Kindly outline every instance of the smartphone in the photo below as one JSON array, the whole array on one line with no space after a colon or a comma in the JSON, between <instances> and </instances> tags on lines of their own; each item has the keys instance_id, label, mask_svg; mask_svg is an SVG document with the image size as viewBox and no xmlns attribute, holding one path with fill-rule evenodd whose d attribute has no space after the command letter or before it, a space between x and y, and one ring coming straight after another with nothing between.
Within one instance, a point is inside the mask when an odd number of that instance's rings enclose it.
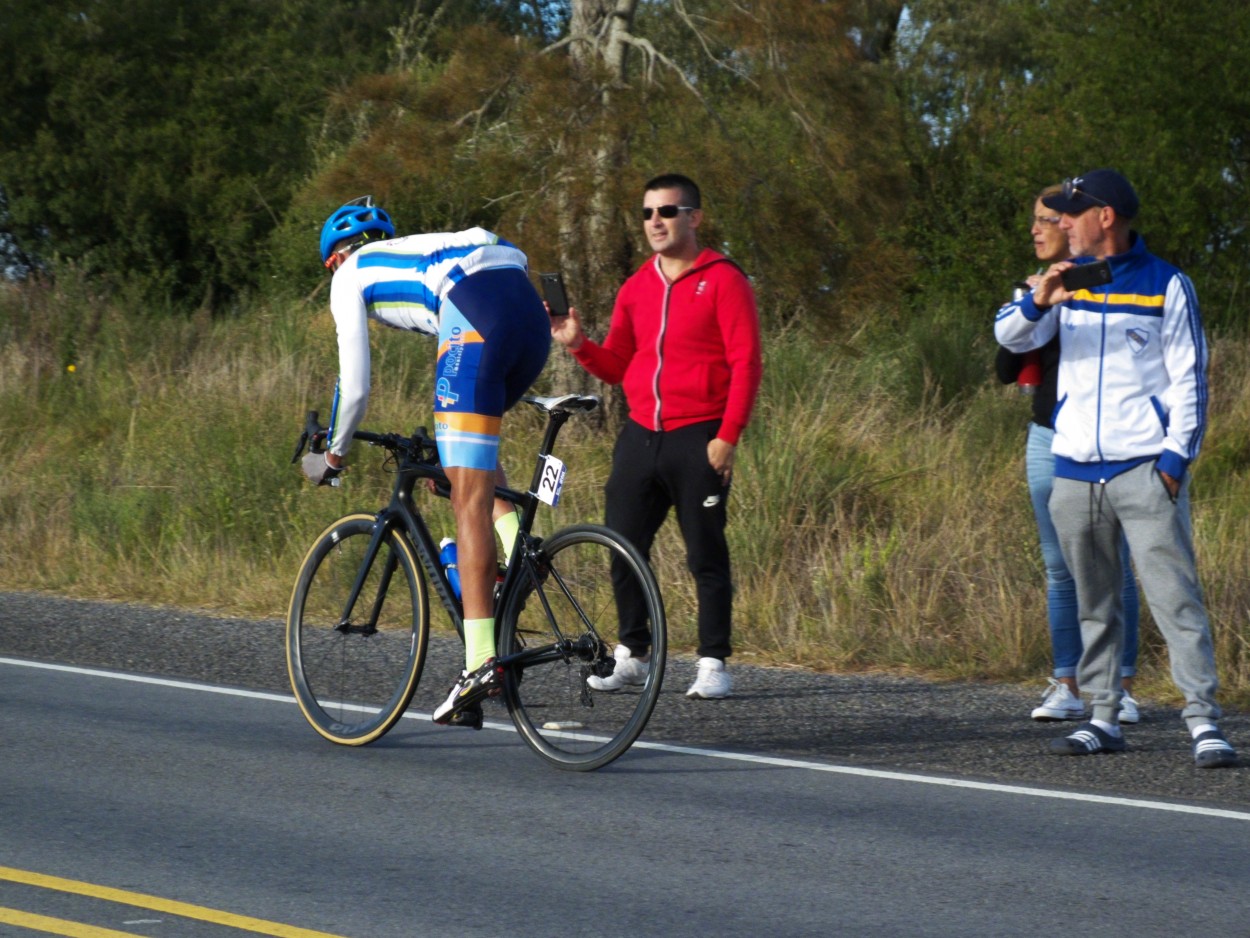
<instances>
[{"instance_id":1,"label":"smartphone","mask_svg":"<svg viewBox=\"0 0 1250 938\"><path fill-rule=\"evenodd\" d=\"M549 309L550 317L561 317L569 315L569 305L561 273L555 272L553 273L540 273L539 277L543 295Z\"/></svg>"},{"instance_id":2,"label":"smartphone","mask_svg":"<svg viewBox=\"0 0 1250 938\"><path fill-rule=\"evenodd\" d=\"M1079 265L1064 270L1061 275L1061 281L1064 288L1071 292L1106 284L1111 282L1113 278L1109 262L1104 260L1091 263Z\"/></svg>"}]
</instances>

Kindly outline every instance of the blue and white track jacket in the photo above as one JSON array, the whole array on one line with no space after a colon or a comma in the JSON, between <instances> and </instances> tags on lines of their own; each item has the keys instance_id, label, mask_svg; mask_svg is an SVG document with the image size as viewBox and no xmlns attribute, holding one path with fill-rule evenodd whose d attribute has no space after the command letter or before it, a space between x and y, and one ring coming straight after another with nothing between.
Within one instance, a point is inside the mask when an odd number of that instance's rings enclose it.
<instances>
[{"instance_id":1,"label":"blue and white track jacket","mask_svg":"<svg viewBox=\"0 0 1250 938\"><path fill-rule=\"evenodd\" d=\"M1039 308L1030 294L999 309L994 330L998 342L1015 353L1040 348L1058 333L1061 347L1053 449L1058 477L1101 483L1144 462L1157 459L1157 468L1180 480L1199 451L1208 417L1207 346L1195 292L1188 277L1172 265L1150 254L1136 232L1128 252L1109 257L1114 280L1104 286L1079 291L1067 302L1045 309ZM1075 263L1089 263L1093 258L1078 258Z\"/></svg>"}]
</instances>

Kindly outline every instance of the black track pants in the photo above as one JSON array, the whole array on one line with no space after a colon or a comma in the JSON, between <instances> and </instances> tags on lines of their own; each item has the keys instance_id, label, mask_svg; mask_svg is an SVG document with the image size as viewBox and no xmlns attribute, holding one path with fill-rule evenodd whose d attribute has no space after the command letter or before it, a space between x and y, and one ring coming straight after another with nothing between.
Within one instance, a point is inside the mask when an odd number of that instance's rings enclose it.
<instances>
[{"instance_id":1,"label":"black track pants","mask_svg":"<svg viewBox=\"0 0 1250 938\"><path fill-rule=\"evenodd\" d=\"M687 566L695 580L698 606L698 656L724 659L731 654L732 583L729 552L725 534L729 489L708 463L707 448L719 428L719 421L709 421L666 432L651 432L633 421L628 420L615 445L612 470L606 486L606 524L626 537L649 559L654 538L672 506L686 546ZM650 635L644 608L630 579L613 573L620 620L620 642L638 656L648 651Z\"/></svg>"}]
</instances>

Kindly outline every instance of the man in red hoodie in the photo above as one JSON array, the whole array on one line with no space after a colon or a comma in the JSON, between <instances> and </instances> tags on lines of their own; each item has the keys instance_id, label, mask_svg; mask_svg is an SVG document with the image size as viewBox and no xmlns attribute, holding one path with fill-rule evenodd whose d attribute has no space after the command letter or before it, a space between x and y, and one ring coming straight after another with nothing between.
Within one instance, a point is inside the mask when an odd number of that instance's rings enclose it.
<instances>
[{"instance_id":1,"label":"man in red hoodie","mask_svg":"<svg viewBox=\"0 0 1250 938\"><path fill-rule=\"evenodd\" d=\"M607 336L600 345L585 336L576 308L552 320L552 335L587 371L604 382L622 385L630 415L617 441L606 491L606 524L628 537L646 556L670 508L674 508L687 550L687 565L695 579L698 603L698 675L686 696L699 700L728 697L732 687L724 662L731 653L732 579L726 537L727 504L736 448L751 415L762 374L759 323L753 290L744 272L722 254L700 246L697 235L703 216L698 186L686 176L667 173L645 185L642 213L644 232L654 253L624 284L617 295ZM587 679L592 690L607 692L644 682L649 664L650 633L639 599L617 588L620 626L614 673Z\"/></svg>"}]
</instances>

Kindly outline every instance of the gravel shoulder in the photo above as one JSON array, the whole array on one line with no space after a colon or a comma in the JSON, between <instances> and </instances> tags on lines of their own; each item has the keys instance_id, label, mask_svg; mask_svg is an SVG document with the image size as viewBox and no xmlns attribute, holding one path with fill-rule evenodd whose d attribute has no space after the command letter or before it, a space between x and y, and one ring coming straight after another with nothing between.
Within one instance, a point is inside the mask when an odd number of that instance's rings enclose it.
<instances>
[{"instance_id":1,"label":"gravel shoulder","mask_svg":"<svg viewBox=\"0 0 1250 938\"><path fill-rule=\"evenodd\" d=\"M679 655L669 660L664 692L643 738L684 745L816 760L847 765L1095 793L1250 809L1250 713L1228 711L1221 725L1242 755L1242 764L1231 769L1203 770L1193 767L1187 734L1177 708L1143 702L1142 723L1125 729L1130 748L1122 754L1067 758L1050 755L1046 744L1072 724L1036 723L1027 718L1042 689L987 683L935 683L915 678L862 674L844 675L731 664L735 696L723 701L688 701L683 694L695 674L694 658ZM0 655L199 681L289 694L281 621L222 618L186 610L76 600L36 593L0 593ZM422 683L412 707L432 710L459 666L459 645L434 635ZM501 706L496 718L507 719Z\"/></svg>"}]
</instances>

